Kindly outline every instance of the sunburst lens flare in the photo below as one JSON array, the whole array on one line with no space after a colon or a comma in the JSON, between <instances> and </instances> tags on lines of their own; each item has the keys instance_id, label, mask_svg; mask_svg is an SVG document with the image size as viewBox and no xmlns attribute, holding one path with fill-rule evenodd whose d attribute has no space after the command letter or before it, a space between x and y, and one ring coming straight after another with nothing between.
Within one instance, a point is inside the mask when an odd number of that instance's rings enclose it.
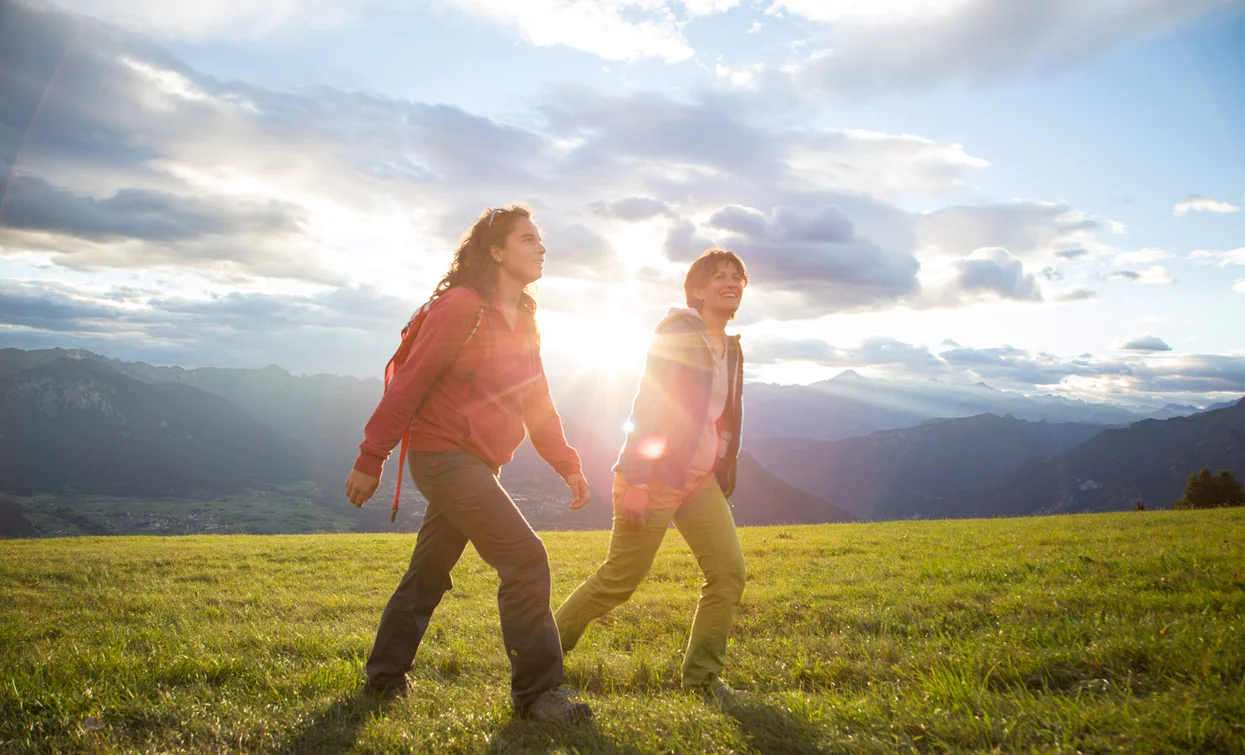
<instances>
[{"instance_id":1,"label":"sunburst lens flare","mask_svg":"<svg viewBox=\"0 0 1245 755\"><path fill-rule=\"evenodd\" d=\"M637 448L638 454L643 458L647 460L656 460L664 456L667 446L667 439L663 436L651 436L640 442Z\"/></svg>"}]
</instances>

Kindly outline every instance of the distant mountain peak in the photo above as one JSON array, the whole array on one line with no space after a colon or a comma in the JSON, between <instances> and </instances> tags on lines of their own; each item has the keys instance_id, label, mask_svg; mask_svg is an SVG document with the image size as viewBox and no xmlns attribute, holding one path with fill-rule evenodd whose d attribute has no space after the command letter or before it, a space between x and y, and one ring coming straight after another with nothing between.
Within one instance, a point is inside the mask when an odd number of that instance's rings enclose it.
<instances>
[{"instance_id":1,"label":"distant mountain peak","mask_svg":"<svg viewBox=\"0 0 1245 755\"><path fill-rule=\"evenodd\" d=\"M839 382L849 382L868 383L873 381L861 375L853 369L847 369L832 378L832 381Z\"/></svg>"},{"instance_id":2,"label":"distant mountain peak","mask_svg":"<svg viewBox=\"0 0 1245 755\"><path fill-rule=\"evenodd\" d=\"M76 361L90 361L99 362L108 361L104 357L88 350L75 348L73 349L66 349L57 347L41 351L51 354L58 358Z\"/></svg>"}]
</instances>

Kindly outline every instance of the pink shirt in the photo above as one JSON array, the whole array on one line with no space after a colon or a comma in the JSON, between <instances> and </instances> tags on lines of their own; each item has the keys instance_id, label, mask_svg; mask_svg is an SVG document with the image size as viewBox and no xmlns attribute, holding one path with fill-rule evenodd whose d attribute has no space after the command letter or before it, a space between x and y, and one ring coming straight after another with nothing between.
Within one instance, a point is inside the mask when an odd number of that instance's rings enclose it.
<instances>
[{"instance_id":1,"label":"pink shirt","mask_svg":"<svg viewBox=\"0 0 1245 755\"><path fill-rule=\"evenodd\" d=\"M707 413L699 442L690 462L687 481L689 485L700 478L714 471L717 461L724 450L718 425L725 409L728 396L729 381L725 348L720 356L711 345L714 362L714 372Z\"/></svg>"}]
</instances>

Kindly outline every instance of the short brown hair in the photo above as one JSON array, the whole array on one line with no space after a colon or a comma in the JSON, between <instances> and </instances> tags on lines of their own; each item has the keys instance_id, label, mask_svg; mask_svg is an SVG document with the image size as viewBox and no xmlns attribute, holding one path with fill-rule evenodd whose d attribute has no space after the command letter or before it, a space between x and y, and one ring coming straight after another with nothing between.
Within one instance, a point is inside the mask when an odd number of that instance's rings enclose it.
<instances>
[{"instance_id":1,"label":"short brown hair","mask_svg":"<svg viewBox=\"0 0 1245 755\"><path fill-rule=\"evenodd\" d=\"M713 247L702 253L691 265L686 275L684 283L684 289L687 306L699 310L702 301L693 298L692 290L705 286L720 262L729 262L735 265L745 286L748 282L748 275L743 261L733 252L724 248Z\"/></svg>"}]
</instances>

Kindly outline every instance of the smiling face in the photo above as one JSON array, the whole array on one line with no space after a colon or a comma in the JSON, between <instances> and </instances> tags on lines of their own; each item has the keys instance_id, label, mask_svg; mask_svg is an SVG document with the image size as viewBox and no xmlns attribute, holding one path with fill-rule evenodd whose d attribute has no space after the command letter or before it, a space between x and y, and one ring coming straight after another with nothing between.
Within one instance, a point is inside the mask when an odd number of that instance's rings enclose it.
<instances>
[{"instance_id":1,"label":"smiling face","mask_svg":"<svg viewBox=\"0 0 1245 755\"><path fill-rule=\"evenodd\" d=\"M500 265L500 275L508 276L524 287L542 277L545 257L547 252L543 244L539 230L535 224L527 217L520 217L515 222L513 228L506 238L504 246L494 245L490 247L490 254Z\"/></svg>"},{"instance_id":2,"label":"smiling face","mask_svg":"<svg viewBox=\"0 0 1245 755\"><path fill-rule=\"evenodd\" d=\"M729 260L719 260L705 284L692 289L692 296L700 302L697 309L704 313L711 312L731 319L739 307L746 282L745 276L736 264Z\"/></svg>"}]
</instances>

